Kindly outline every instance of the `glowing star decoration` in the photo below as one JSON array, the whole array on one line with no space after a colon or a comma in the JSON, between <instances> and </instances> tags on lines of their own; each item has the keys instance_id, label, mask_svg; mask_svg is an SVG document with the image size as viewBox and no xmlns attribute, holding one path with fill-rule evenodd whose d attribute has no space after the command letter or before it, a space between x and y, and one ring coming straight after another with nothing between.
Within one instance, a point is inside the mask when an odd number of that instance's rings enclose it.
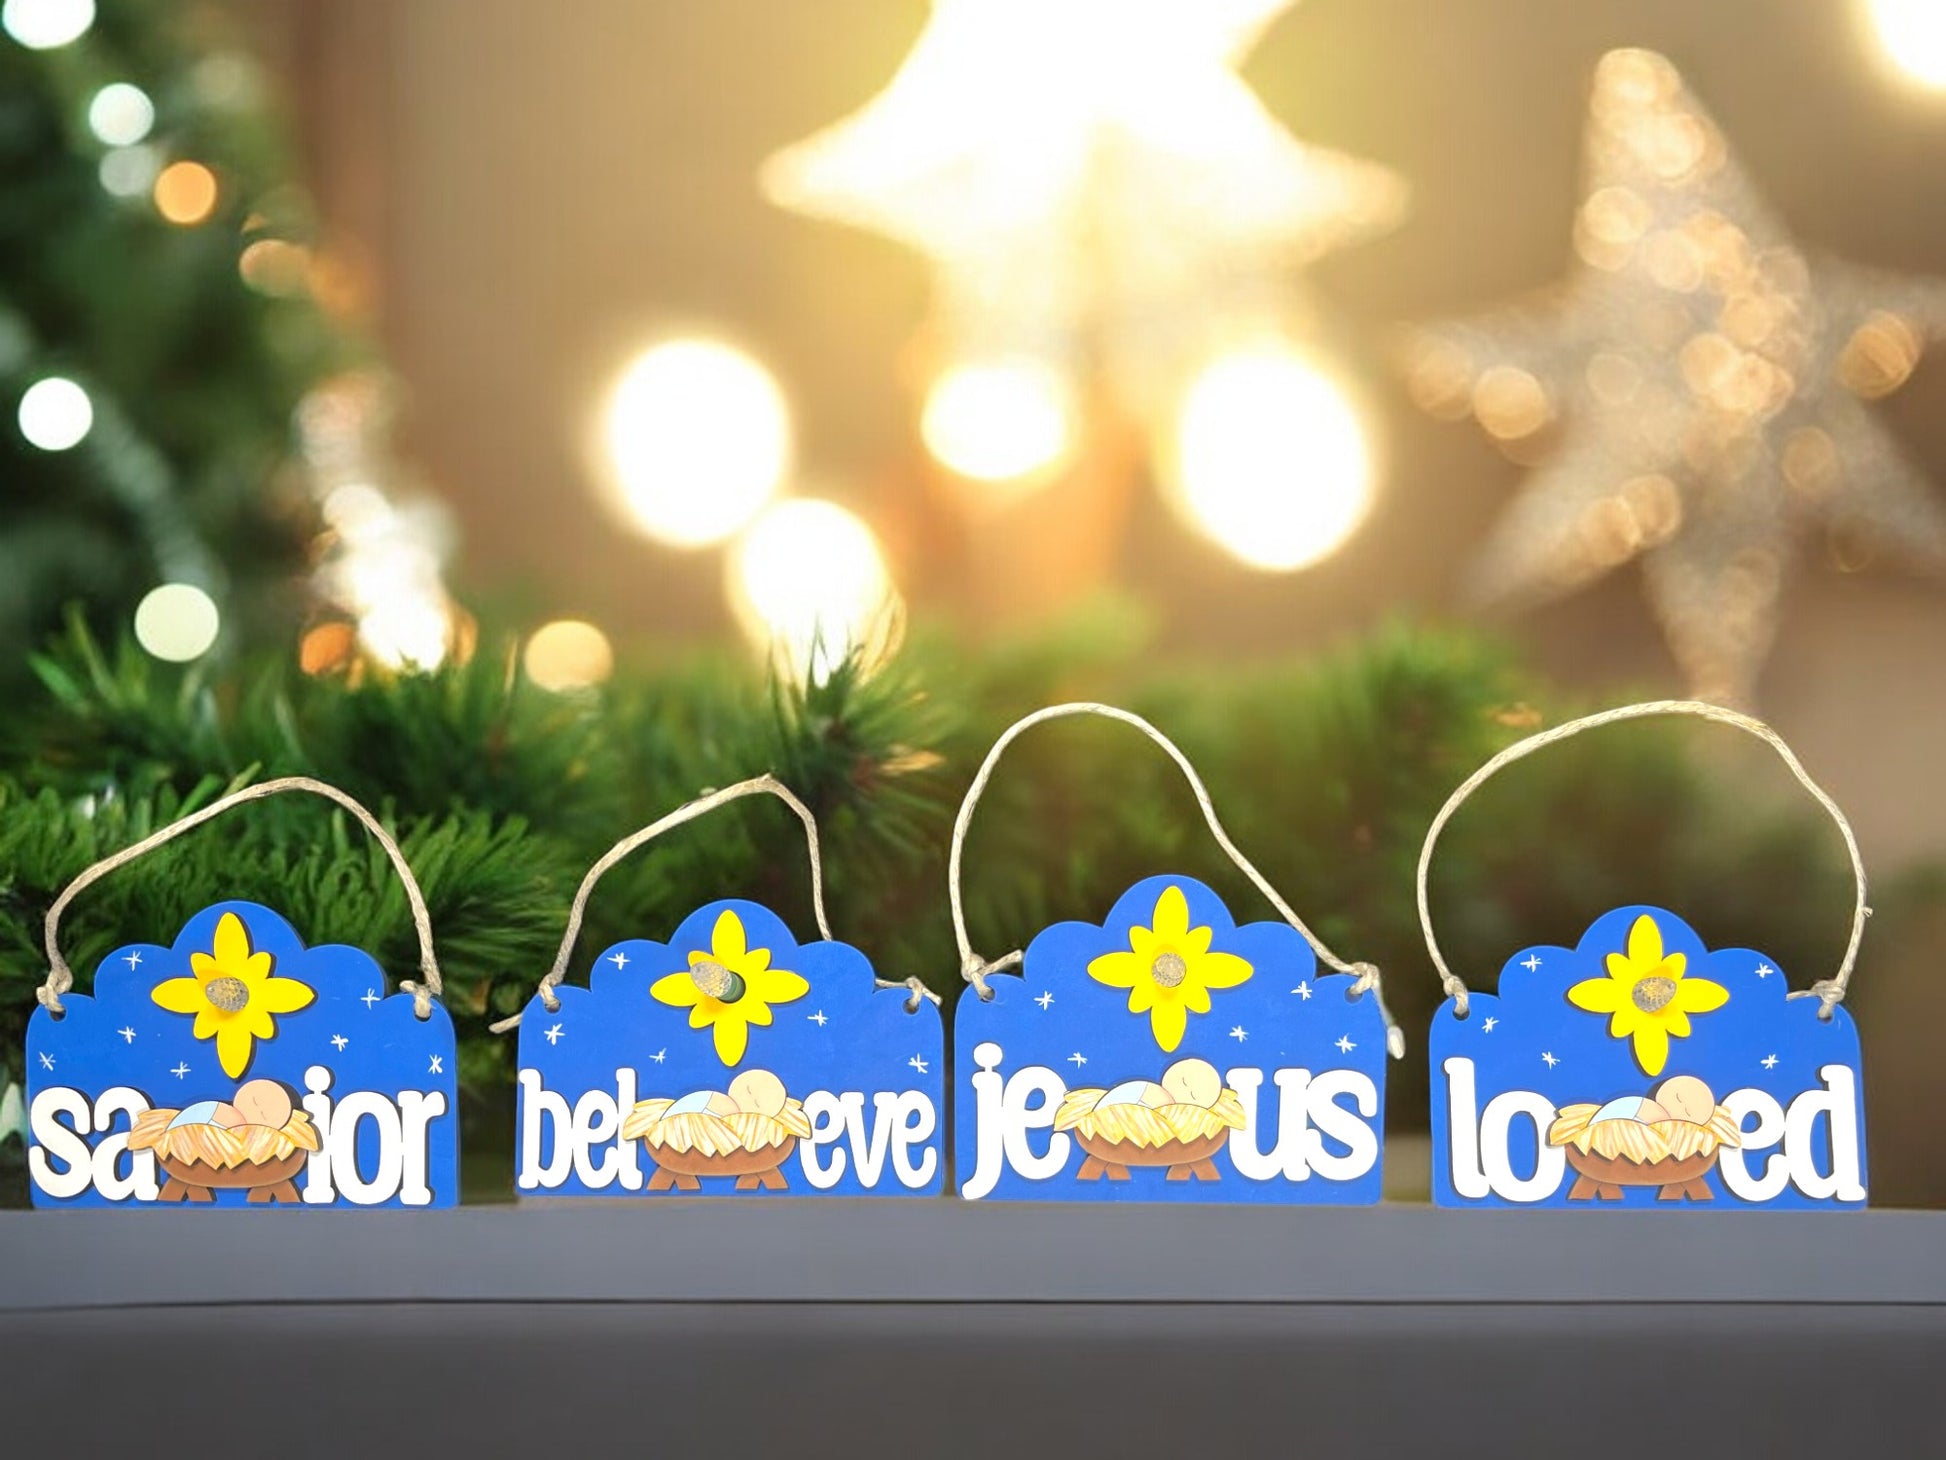
<instances>
[{"instance_id":1,"label":"glowing star decoration","mask_svg":"<svg viewBox=\"0 0 1946 1460\"><path fill-rule=\"evenodd\" d=\"M1688 1016L1721 1008L1730 996L1724 986L1699 977L1685 977L1687 956L1680 952L1664 952L1662 937L1652 914L1643 913L1630 928L1626 953L1610 952L1606 957L1606 976L1577 983L1566 992L1569 1002L1584 1010L1611 1015L1609 1033L1617 1039L1631 1039L1634 1056L1646 1075L1659 1075L1668 1061L1669 1039L1687 1037L1692 1029Z\"/></svg>"},{"instance_id":2,"label":"glowing star decoration","mask_svg":"<svg viewBox=\"0 0 1946 1460\"><path fill-rule=\"evenodd\" d=\"M774 1021L770 1005L795 1001L809 992L810 983L797 973L770 966L771 954L769 948L748 948L745 929L734 908L724 908L711 931L711 948L688 953L689 970L661 977L650 988L651 997L667 1005L689 1009L690 1028L711 1028L717 1055L725 1065L736 1065L745 1053L750 1025L768 1026Z\"/></svg>"},{"instance_id":3,"label":"glowing star decoration","mask_svg":"<svg viewBox=\"0 0 1946 1460\"><path fill-rule=\"evenodd\" d=\"M457 1088L452 1021L437 1000L421 1020L410 992L365 1000L384 976L367 952L333 944L308 948L285 920L256 904L229 901L195 915L169 946L143 944L117 949L99 962L90 995L65 994L60 1015L43 1006L29 1020L27 1039L28 1168L34 1205L55 1208L185 1204L194 1207L444 1207L458 1204Z\"/></svg>"},{"instance_id":4,"label":"glowing star decoration","mask_svg":"<svg viewBox=\"0 0 1946 1460\"><path fill-rule=\"evenodd\" d=\"M1423 329L1408 350L1409 386L1424 408L1455 418L1469 414L1516 459L1540 462L1478 561L1475 588L1482 599L1516 604L1564 594L1639 558L1648 595L1675 657L1701 699L1746 700L1772 641L1784 585L1806 538L1821 531L1839 567L1857 568L1882 555L1946 569L1946 509L1863 402L1896 391L1913 371L1925 342L1946 330L1946 285L1809 259L1790 239L1734 158L1723 135L1664 58L1642 50L1610 52L1596 69L1586 150L1586 194L1574 222L1580 272L1548 305Z\"/></svg>"},{"instance_id":5,"label":"glowing star decoration","mask_svg":"<svg viewBox=\"0 0 1946 1460\"><path fill-rule=\"evenodd\" d=\"M1171 884L1162 889L1146 927L1139 922L1128 929L1129 949L1101 954L1088 963L1088 976L1104 985L1128 990L1128 1012L1149 1014L1156 1045L1165 1053L1174 1051L1182 1042L1190 1013L1207 1014L1211 1007L1209 990L1233 988L1252 977L1252 965L1242 957L1211 948L1212 930L1209 926L1190 927L1188 903L1179 886Z\"/></svg>"},{"instance_id":6,"label":"glowing star decoration","mask_svg":"<svg viewBox=\"0 0 1946 1460\"><path fill-rule=\"evenodd\" d=\"M1709 949L1685 922L1660 909L1627 906L1598 918L1575 947L1523 948L1504 963L1496 993L1469 991L1465 1018L1450 997L1434 1015L1431 1037L1434 1202L1442 1206L1587 1208L1613 1204L1661 1209L1862 1208L1866 1201L1863 1086L1857 1028L1841 1002L1829 1009L1809 993L1793 998L1773 959L1749 949Z\"/></svg>"},{"instance_id":7,"label":"glowing star decoration","mask_svg":"<svg viewBox=\"0 0 1946 1460\"><path fill-rule=\"evenodd\" d=\"M1387 1028L1377 997L1355 993L1351 974L1319 974L1317 956L1295 927L1281 921L1238 925L1216 893L1194 879L1164 875L1135 884L1099 925L1070 921L1045 928L1027 946L1020 972L987 975L990 1000L968 986L955 1017L957 1180L966 1199L1271 1203L1370 1203L1379 1200ZM1313 991L1309 1001L1289 995L1300 983Z\"/></svg>"},{"instance_id":8,"label":"glowing star decoration","mask_svg":"<svg viewBox=\"0 0 1946 1460\"><path fill-rule=\"evenodd\" d=\"M1290 0L936 0L927 27L888 86L852 116L768 161L762 179L771 199L798 212L884 233L921 251L933 262L947 365L1028 357L1064 374L1074 359L1103 357L1119 388L1145 406L1210 345L1209 333L1241 318L1259 322L1287 287L1288 271L1337 246L1390 225L1401 211L1403 187L1385 170L1298 142L1268 112L1234 69Z\"/></svg>"},{"instance_id":9,"label":"glowing star decoration","mask_svg":"<svg viewBox=\"0 0 1946 1460\"><path fill-rule=\"evenodd\" d=\"M214 931L211 952L195 951L190 954L191 976L166 980L152 990L153 1003L174 1013L194 1015L193 1037L199 1040L214 1038L221 1069L233 1079L241 1076L250 1063L256 1040L275 1037L274 1015L294 1013L315 1001L315 990L297 979L273 976L274 958L270 952L252 949L248 929L240 916L228 911L221 916Z\"/></svg>"},{"instance_id":10,"label":"glowing star decoration","mask_svg":"<svg viewBox=\"0 0 1946 1460\"><path fill-rule=\"evenodd\" d=\"M593 959L587 989L561 984L554 1010L538 992L522 1014L518 1053L519 1115L515 1191L528 1197L730 1196L771 1192L800 1196L932 1195L943 1187L943 1028L937 1008L902 985L880 985L865 954L847 944L823 939L800 944L777 916L754 903L722 900L690 914L665 945L640 939L621 942ZM775 1018L773 1008L815 995L815 1016ZM658 973L686 960L684 971Z\"/></svg>"}]
</instances>

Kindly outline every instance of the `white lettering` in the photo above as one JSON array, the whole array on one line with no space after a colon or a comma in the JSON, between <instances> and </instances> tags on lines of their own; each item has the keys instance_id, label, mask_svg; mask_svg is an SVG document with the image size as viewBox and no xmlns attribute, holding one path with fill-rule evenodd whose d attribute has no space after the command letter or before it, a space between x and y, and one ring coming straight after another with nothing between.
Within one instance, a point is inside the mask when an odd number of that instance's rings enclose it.
<instances>
[{"instance_id":1,"label":"white lettering","mask_svg":"<svg viewBox=\"0 0 1946 1460\"><path fill-rule=\"evenodd\" d=\"M30 1106L29 1119L33 1140L29 1153L29 1170L36 1185L51 1198L62 1200L72 1198L87 1190L92 1182L91 1153L85 1137L92 1130L88 1101L82 1093L66 1086L39 1090ZM63 1124L59 1116L67 1116L68 1124Z\"/></svg>"},{"instance_id":2,"label":"white lettering","mask_svg":"<svg viewBox=\"0 0 1946 1460\"><path fill-rule=\"evenodd\" d=\"M1490 1188L1480 1163L1475 1065L1471 1058L1451 1057L1443 1062L1442 1069L1448 1080L1448 1151L1451 1182L1456 1192L1463 1199L1476 1200L1489 1196Z\"/></svg>"},{"instance_id":3,"label":"white lettering","mask_svg":"<svg viewBox=\"0 0 1946 1460\"><path fill-rule=\"evenodd\" d=\"M1226 1072L1227 1083L1237 1092L1247 1120L1243 1129L1233 1134L1227 1146L1231 1160L1240 1175L1252 1181L1268 1181L1281 1176L1290 1181L1303 1181L1310 1177L1307 1102L1307 1092L1312 1078L1308 1069L1277 1070L1273 1080L1279 1093L1276 1142L1269 1153L1262 1152L1258 1133L1263 1122L1258 1098L1263 1072L1253 1067L1237 1067Z\"/></svg>"},{"instance_id":4,"label":"white lettering","mask_svg":"<svg viewBox=\"0 0 1946 1460\"><path fill-rule=\"evenodd\" d=\"M1308 1132L1309 1162L1326 1180L1351 1180L1366 1174L1377 1161L1379 1138L1369 1122L1378 1111L1378 1092L1372 1079L1360 1070L1334 1069L1317 1076L1310 1084L1307 1102L1309 1117L1318 1129ZM1322 1144L1326 1135L1348 1148L1343 1156L1328 1152ZM1357 1114L1336 1103L1340 1094L1350 1095L1355 1103Z\"/></svg>"},{"instance_id":5,"label":"white lettering","mask_svg":"<svg viewBox=\"0 0 1946 1460\"><path fill-rule=\"evenodd\" d=\"M554 1188L564 1184L571 1168L573 1118L564 1096L544 1088L538 1070L527 1068L519 1071L521 1123L521 1158L516 1183L520 1189ZM548 1162L542 1164L542 1122L549 1124L552 1138Z\"/></svg>"},{"instance_id":6,"label":"white lettering","mask_svg":"<svg viewBox=\"0 0 1946 1460\"><path fill-rule=\"evenodd\" d=\"M388 1097L373 1091L357 1091L337 1102L329 1135L323 1142L331 1154L334 1180L342 1196L355 1205L375 1205L389 1200L399 1189L403 1173L401 1146L401 1122L398 1108ZM356 1153L359 1122L370 1119L377 1134L377 1163L373 1176L368 1181L358 1167Z\"/></svg>"},{"instance_id":7,"label":"white lettering","mask_svg":"<svg viewBox=\"0 0 1946 1460\"><path fill-rule=\"evenodd\" d=\"M1532 1091L1506 1091L1490 1100L1481 1118L1479 1143L1486 1179L1494 1193L1509 1201L1522 1204L1543 1200L1557 1190L1565 1169L1565 1150L1546 1144L1545 1136L1557 1113L1552 1103ZM1509 1137L1511 1122L1520 1115L1528 1116L1534 1127L1535 1164L1532 1175L1523 1179L1514 1174L1509 1157Z\"/></svg>"}]
</instances>

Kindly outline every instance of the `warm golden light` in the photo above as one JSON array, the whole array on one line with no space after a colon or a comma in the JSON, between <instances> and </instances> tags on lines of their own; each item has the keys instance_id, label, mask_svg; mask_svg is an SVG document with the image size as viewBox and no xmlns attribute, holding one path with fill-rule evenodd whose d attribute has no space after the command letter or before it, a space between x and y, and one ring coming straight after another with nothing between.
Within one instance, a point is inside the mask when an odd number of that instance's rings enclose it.
<instances>
[{"instance_id":1,"label":"warm golden light","mask_svg":"<svg viewBox=\"0 0 1946 1460\"><path fill-rule=\"evenodd\" d=\"M452 624L450 613L443 601L427 596L405 593L381 600L361 615L358 625L359 638L373 659L391 669L427 671L437 668L447 655Z\"/></svg>"},{"instance_id":2,"label":"warm golden light","mask_svg":"<svg viewBox=\"0 0 1946 1460\"><path fill-rule=\"evenodd\" d=\"M1314 564L1338 548L1362 521L1371 503L1373 469L1363 429L1351 402L1337 384L1297 353L1283 347L1267 347L1221 356L1200 374L1185 395L1176 428L1173 470L1176 501L1193 525L1245 564L1263 569L1288 570Z\"/></svg>"},{"instance_id":3,"label":"warm golden light","mask_svg":"<svg viewBox=\"0 0 1946 1460\"><path fill-rule=\"evenodd\" d=\"M955 365L939 377L928 392L920 427L927 448L941 463L962 476L992 483L1048 474L1070 454L1075 430L1073 392L1061 373L1031 358Z\"/></svg>"},{"instance_id":4,"label":"warm golden light","mask_svg":"<svg viewBox=\"0 0 1946 1460\"><path fill-rule=\"evenodd\" d=\"M218 195L217 179L208 167L194 161L179 161L168 165L156 178L153 189L154 204L165 219L178 225L191 226L205 221L215 209Z\"/></svg>"},{"instance_id":5,"label":"warm golden light","mask_svg":"<svg viewBox=\"0 0 1946 1460\"><path fill-rule=\"evenodd\" d=\"M92 403L86 391L71 379L50 376L36 381L22 395L16 412L19 429L28 442L42 450L56 452L71 449L86 437L92 427L94 416Z\"/></svg>"},{"instance_id":6,"label":"warm golden light","mask_svg":"<svg viewBox=\"0 0 1946 1460\"><path fill-rule=\"evenodd\" d=\"M1908 75L1928 86L1946 88L1946 7L1937 0L1869 0L1869 11L1879 41L1888 57Z\"/></svg>"},{"instance_id":7,"label":"warm golden light","mask_svg":"<svg viewBox=\"0 0 1946 1460\"><path fill-rule=\"evenodd\" d=\"M4 8L0 8L0 27L22 46L36 50L55 49L75 41L90 28L95 18L95 0L5 0Z\"/></svg>"},{"instance_id":8,"label":"warm golden light","mask_svg":"<svg viewBox=\"0 0 1946 1460\"><path fill-rule=\"evenodd\" d=\"M239 273L247 286L257 292L276 297L292 297L305 292L312 259L309 249L283 239L263 238L249 243L239 256Z\"/></svg>"},{"instance_id":9,"label":"warm golden light","mask_svg":"<svg viewBox=\"0 0 1946 1460\"><path fill-rule=\"evenodd\" d=\"M614 661L612 648L606 635L596 626L581 620L563 619L545 624L529 638L522 659L527 676L541 688L558 693L591 688L604 682L611 676Z\"/></svg>"},{"instance_id":10,"label":"warm golden light","mask_svg":"<svg viewBox=\"0 0 1946 1460\"><path fill-rule=\"evenodd\" d=\"M139 602L134 617L133 629L140 647L156 658L170 662L187 662L203 656L214 644L221 624L215 603L203 589L187 583L171 583L156 587Z\"/></svg>"},{"instance_id":11,"label":"warm golden light","mask_svg":"<svg viewBox=\"0 0 1946 1460\"><path fill-rule=\"evenodd\" d=\"M825 676L857 648L878 659L896 647L900 602L875 535L859 517L835 503L813 499L788 499L767 509L739 540L728 562L728 588L733 610L753 641L769 650L789 673Z\"/></svg>"},{"instance_id":12,"label":"warm golden light","mask_svg":"<svg viewBox=\"0 0 1946 1460\"><path fill-rule=\"evenodd\" d=\"M771 372L748 354L715 340L677 339L650 348L627 367L614 387L605 410L604 443L621 507L634 526L653 539L676 547L699 547L723 541L742 529L775 496L790 463L791 435L787 403Z\"/></svg>"}]
</instances>

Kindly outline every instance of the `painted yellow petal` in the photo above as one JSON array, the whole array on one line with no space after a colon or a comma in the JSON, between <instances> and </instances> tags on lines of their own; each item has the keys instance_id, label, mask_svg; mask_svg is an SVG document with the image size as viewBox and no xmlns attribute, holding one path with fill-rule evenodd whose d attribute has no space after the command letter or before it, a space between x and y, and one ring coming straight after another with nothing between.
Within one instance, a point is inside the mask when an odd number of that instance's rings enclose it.
<instances>
[{"instance_id":1,"label":"painted yellow petal","mask_svg":"<svg viewBox=\"0 0 1946 1460\"><path fill-rule=\"evenodd\" d=\"M1662 1024L1654 1021L1644 1020L1636 1026L1633 1035L1633 1046L1635 1055L1643 1071L1650 1076L1659 1075L1666 1064L1668 1052L1668 1036Z\"/></svg>"},{"instance_id":2,"label":"painted yellow petal","mask_svg":"<svg viewBox=\"0 0 1946 1460\"><path fill-rule=\"evenodd\" d=\"M1628 935L1628 959L1646 972L1661 962L1663 957L1663 940L1654 919L1647 913L1638 916Z\"/></svg>"},{"instance_id":3,"label":"painted yellow petal","mask_svg":"<svg viewBox=\"0 0 1946 1460\"><path fill-rule=\"evenodd\" d=\"M1611 952L1606 955L1605 964L1608 978L1630 987L1642 974L1626 954Z\"/></svg>"},{"instance_id":4,"label":"painted yellow petal","mask_svg":"<svg viewBox=\"0 0 1946 1460\"><path fill-rule=\"evenodd\" d=\"M712 937L712 951L717 961L727 963L733 959L740 959L746 952L746 934L740 920L733 910L725 909L719 916L714 926Z\"/></svg>"},{"instance_id":5,"label":"painted yellow petal","mask_svg":"<svg viewBox=\"0 0 1946 1460\"><path fill-rule=\"evenodd\" d=\"M1694 977L1679 980L1672 1003L1674 1008L1685 1012L1704 1013L1721 1007L1730 997L1726 987L1704 978Z\"/></svg>"},{"instance_id":6,"label":"painted yellow petal","mask_svg":"<svg viewBox=\"0 0 1946 1460\"><path fill-rule=\"evenodd\" d=\"M205 1006L201 982L194 978L179 977L163 981L152 990L151 998L154 1003L166 1010L181 1014L196 1013Z\"/></svg>"},{"instance_id":7,"label":"painted yellow petal","mask_svg":"<svg viewBox=\"0 0 1946 1460\"><path fill-rule=\"evenodd\" d=\"M1668 1036L1672 1038L1687 1037L1691 1032L1690 1020L1687 1014L1672 1004L1661 1011L1660 1018Z\"/></svg>"},{"instance_id":8,"label":"painted yellow petal","mask_svg":"<svg viewBox=\"0 0 1946 1460\"><path fill-rule=\"evenodd\" d=\"M804 996L810 989L809 981L796 972L782 969L762 969L745 976L750 991L767 1004L787 1003Z\"/></svg>"},{"instance_id":9,"label":"painted yellow petal","mask_svg":"<svg viewBox=\"0 0 1946 1460\"><path fill-rule=\"evenodd\" d=\"M190 960L192 972L198 980L206 981L219 975L222 971L216 960L209 953L198 951L191 951Z\"/></svg>"},{"instance_id":10,"label":"painted yellow petal","mask_svg":"<svg viewBox=\"0 0 1946 1460\"><path fill-rule=\"evenodd\" d=\"M1205 987L1196 983L1185 983L1179 990L1180 1000L1189 1010L1199 1013L1208 1013L1211 1006L1209 995Z\"/></svg>"},{"instance_id":11,"label":"painted yellow petal","mask_svg":"<svg viewBox=\"0 0 1946 1460\"><path fill-rule=\"evenodd\" d=\"M240 917L233 912L225 912L220 919L213 938L212 951L216 961L227 971L239 970L250 960L251 952L248 931Z\"/></svg>"},{"instance_id":12,"label":"painted yellow petal","mask_svg":"<svg viewBox=\"0 0 1946 1460\"><path fill-rule=\"evenodd\" d=\"M1172 1000L1167 1002L1158 1002L1151 1011L1152 1030L1161 1050L1165 1052L1173 1052L1181 1042L1186 1029L1187 1013L1181 1002Z\"/></svg>"},{"instance_id":13,"label":"painted yellow petal","mask_svg":"<svg viewBox=\"0 0 1946 1460\"><path fill-rule=\"evenodd\" d=\"M764 971L770 967L771 951L767 948L747 950L737 971L747 976Z\"/></svg>"},{"instance_id":14,"label":"painted yellow petal","mask_svg":"<svg viewBox=\"0 0 1946 1460\"><path fill-rule=\"evenodd\" d=\"M1146 980L1150 962L1135 952L1117 951L1097 956L1088 965L1089 977L1110 987L1131 988Z\"/></svg>"},{"instance_id":15,"label":"painted yellow petal","mask_svg":"<svg viewBox=\"0 0 1946 1460\"><path fill-rule=\"evenodd\" d=\"M651 997L657 1001L673 1007L692 1007L704 996L688 972L676 972L658 979L650 988Z\"/></svg>"},{"instance_id":16,"label":"painted yellow petal","mask_svg":"<svg viewBox=\"0 0 1946 1460\"><path fill-rule=\"evenodd\" d=\"M1240 956L1224 952L1210 952L1194 961L1195 978L1209 988L1226 988L1233 987L1249 979L1254 971L1252 965Z\"/></svg>"},{"instance_id":17,"label":"painted yellow petal","mask_svg":"<svg viewBox=\"0 0 1946 1460\"><path fill-rule=\"evenodd\" d=\"M1686 967L1686 954L1679 952L1671 952L1665 956L1658 971L1665 976L1675 980L1683 979Z\"/></svg>"},{"instance_id":18,"label":"painted yellow petal","mask_svg":"<svg viewBox=\"0 0 1946 1460\"><path fill-rule=\"evenodd\" d=\"M209 1038L226 1023L225 1015L211 1007L205 1006L197 1011L192 1031L192 1037L199 1040Z\"/></svg>"},{"instance_id":19,"label":"painted yellow petal","mask_svg":"<svg viewBox=\"0 0 1946 1460\"><path fill-rule=\"evenodd\" d=\"M314 1001L315 993L311 987L296 979L273 977L264 980L254 992L249 1005L254 1009L260 1008L270 1013L290 1013L302 1009Z\"/></svg>"},{"instance_id":20,"label":"painted yellow petal","mask_svg":"<svg viewBox=\"0 0 1946 1460\"><path fill-rule=\"evenodd\" d=\"M1130 1013L1139 1014L1147 1012L1156 1002L1159 988L1151 978L1141 978L1129 989L1128 1009Z\"/></svg>"},{"instance_id":21,"label":"painted yellow petal","mask_svg":"<svg viewBox=\"0 0 1946 1460\"><path fill-rule=\"evenodd\" d=\"M747 1025L745 1019L735 1011L726 1009L718 1017L714 1025L714 1040L716 1051L722 1063L726 1065L734 1065L740 1061L747 1046Z\"/></svg>"},{"instance_id":22,"label":"painted yellow petal","mask_svg":"<svg viewBox=\"0 0 1946 1460\"><path fill-rule=\"evenodd\" d=\"M1631 1001L1625 1001L1613 1012L1609 1026L1609 1034L1615 1038L1628 1038L1638 1026L1648 1022L1648 1017Z\"/></svg>"},{"instance_id":23,"label":"painted yellow petal","mask_svg":"<svg viewBox=\"0 0 1946 1460\"><path fill-rule=\"evenodd\" d=\"M1185 895L1179 887L1172 884L1166 888L1158 898L1154 911L1151 926L1158 939L1173 942L1180 941L1189 930L1189 913Z\"/></svg>"},{"instance_id":24,"label":"painted yellow petal","mask_svg":"<svg viewBox=\"0 0 1946 1460\"><path fill-rule=\"evenodd\" d=\"M236 1019L237 1024L254 1038L268 1039L274 1037L275 1027L271 1014L253 1004L240 1012Z\"/></svg>"},{"instance_id":25,"label":"painted yellow petal","mask_svg":"<svg viewBox=\"0 0 1946 1460\"><path fill-rule=\"evenodd\" d=\"M1598 978L1578 982L1567 991L1568 1000L1577 1007L1590 1012L1613 1013L1628 1004L1630 991L1611 978ZM1618 956L1610 954L1611 959Z\"/></svg>"},{"instance_id":26,"label":"painted yellow petal","mask_svg":"<svg viewBox=\"0 0 1946 1460\"><path fill-rule=\"evenodd\" d=\"M1155 954L1156 936L1151 929L1137 925L1129 930L1130 951L1146 966L1153 961Z\"/></svg>"},{"instance_id":27,"label":"painted yellow petal","mask_svg":"<svg viewBox=\"0 0 1946 1460\"><path fill-rule=\"evenodd\" d=\"M722 1006L707 998L703 998L690 1009L689 1027L693 1029L705 1027L713 1023L718 1016Z\"/></svg>"},{"instance_id":28,"label":"painted yellow petal","mask_svg":"<svg viewBox=\"0 0 1946 1460\"><path fill-rule=\"evenodd\" d=\"M233 1079L240 1077L249 1064L255 1039L247 1028L237 1023L230 1023L216 1032L216 1045L219 1061L226 1074Z\"/></svg>"},{"instance_id":29,"label":"painted yellow petal","mask_svg":"<svg viewBox=\"0 0 1946 1460\"><path fill-rule=\"evenodd\" d=\"M739 1004L739 1011L747 1023L763 1026L770 1026L773 1022L773 1015L769 1005L747 997Z\"/></svg>"},{"instance_id":30,"label":"painted yellow petal","mask_svg":"<svg viewBox=\"0 0 1946 1460\"><path fill-rule=\"evenodd\" d=\"M1199 956L1207 953L1213 936L1212 928L1206 926L1189 929L1180 941L1180 949L1186 956Z\"/></svg>"}]
</instances>

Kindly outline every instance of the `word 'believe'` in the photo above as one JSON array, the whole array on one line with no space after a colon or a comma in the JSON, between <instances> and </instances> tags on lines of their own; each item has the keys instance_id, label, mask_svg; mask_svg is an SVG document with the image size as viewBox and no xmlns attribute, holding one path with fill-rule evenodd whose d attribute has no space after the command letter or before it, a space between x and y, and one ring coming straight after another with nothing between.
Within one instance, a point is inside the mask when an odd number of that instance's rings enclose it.
<instances>
[{"instance_id":1,"label":"word 'believe'","mask_svg":"<svg viewBox=\"0 0 1946 1460\"><path fill-rule=\"evenodd\" d=\"M516 1183L521 1190L549 1190L562 1186L572 1173L588 1190L643 1190L638 1142L618 1139L624 1114L637 1103L637 1071L626 1067L615 1070L615 1092L589 1088L570 1107L564 1094L545 1088L539 1071L528 1067L518 1072L522 1095L520 1157ZM870 1190L878 1185L889 1158L898 1183L909 1190L927 1187L938 1170L939 1151L926 1144L938 1126L933 1101L921 1091L877 1092L873 1097L873 1119L867 1130L864 1093L815 1090L803 1098L804 1110L813 1130L810 1139L798 1143L796 1154L804 1175L815 1190L836 1187L850 1164L860 1185Z\"/></svg>"}]
</instances>

